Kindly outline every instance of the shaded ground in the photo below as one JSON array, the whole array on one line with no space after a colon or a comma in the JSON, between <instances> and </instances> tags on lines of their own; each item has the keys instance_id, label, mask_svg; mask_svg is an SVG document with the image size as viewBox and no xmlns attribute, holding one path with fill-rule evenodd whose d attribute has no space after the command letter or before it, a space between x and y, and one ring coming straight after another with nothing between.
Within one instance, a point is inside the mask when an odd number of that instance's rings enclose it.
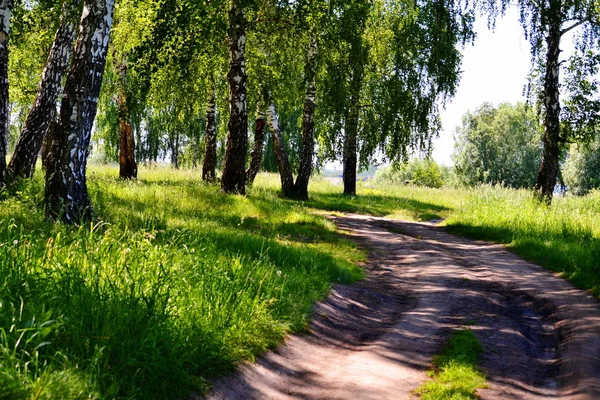
<instances>
[{"instance_id":1,"label":"shaded ground","mask_svg":"<svg viewBox=\"0 0 600 400\"><path fill-rule=\"evenodd\" d=\"M439 352L453 330L470 327L484 347L480 366L489 380L489 388L478 391L482 399L600 398L600 305L590 296L543 269L523 261L500 246L455 237L432 225L394 221L378 218L349 215L344 217L332 217L340 228L346 231L371 253L366 280L351 286L336 285L328 299L316 306L310 335L290 337L281 347L259 359L255 364L242 366L236 374L216 382L209 399L404 399L425 380L433 356Z\"/></svg>"}]
</instances>

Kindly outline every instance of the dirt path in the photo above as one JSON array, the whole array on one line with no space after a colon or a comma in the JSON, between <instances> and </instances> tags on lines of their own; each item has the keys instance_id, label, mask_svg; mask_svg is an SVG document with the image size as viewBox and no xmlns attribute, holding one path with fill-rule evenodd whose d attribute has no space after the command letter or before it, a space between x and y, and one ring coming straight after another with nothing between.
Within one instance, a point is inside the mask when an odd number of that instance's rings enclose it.
<instances>
[{"instance_id":1,"label":"dirt path","mask_svg":"<svg viewBox=\"0 0 600 400\"><path fill-rule=\"evenodd\" d=\"M370 251L366 280L351 286L336 285L328 299L316 306L310 335L290 337L281 347L259 359L255 364L242 366L234 376L218 381L208 399L405 399L425 380L433 356L438 353L452 331L467 326L474 331L484 348L480 366L488 378L490 388L478 391L482 399L534 399L543 398L600 399L600 304L590 296L543 269L523 261L500 246L455 237L432 225L349 215L344 217L332 217L340 228L349 232L356 241Z\"/></svg>"}]
</instances>

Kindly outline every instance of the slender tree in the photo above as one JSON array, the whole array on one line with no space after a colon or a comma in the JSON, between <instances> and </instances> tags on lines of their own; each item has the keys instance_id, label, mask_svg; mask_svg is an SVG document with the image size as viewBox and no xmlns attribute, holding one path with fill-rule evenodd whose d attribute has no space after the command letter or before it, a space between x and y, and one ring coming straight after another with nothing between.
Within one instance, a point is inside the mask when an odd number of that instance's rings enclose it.
<instances>
[{"instance_id":1,"label":"slender tree","mask_svg":"<svg viewBox=\"0 0 600 400\"><path fill-rule=\"evenodd\" d=\"M43 71L35 102L25 122L8 167L9 172L13 177L28 178L33 175L36 161L44 139L52 122L56 119L57 99L62 91L62 80L70 62L75 30L80 10L81 0L66 0L63 4L60 20L60 25L57 31Z\"/></svg>"},{"instance_id":2,"label":"slender tree","mask_svg":"<svg viewBox=\"0 0 600 400\"><path fill-rule=\"evenodd\" d=\"M119 155L120 179L136 179L138 170L135 158L135 138L132 130L127 91L127 70L126 57L123 57L122 63L118 66L120 83L118 99L119 115Z\"/></svg>"},{"instance_id":3,"label":"slender tree","mask_svg":"<svg viewBox=\"0 0 600 400\"><path fill-rule=\"evenodd\" d=\"M226 193L245 194L247 143L248 120L247 111L245 58L246 36L246 18L240 0L232 0L229 12L230 61L230 68L227 76L229 84L229 118L225 157L221 185L221 190Z\"/></svg>"},{"instance_id":4,"label":"slender tree","mask_svg":"<svg viewBox=\"0 0 600 400\"><path fill-rule=\"evenodd\" d=\"M285 197L294 198L296 194L294 184L293 174L285 148L279 124L279 120L275 105L271 104L267 110L267 119L275 153L282 186L282 190Z\"/></svg>"},{"instance_id":5,"label":"slender tree","mask_svg":"<svg viewBox=\"0 0 600 400\"><path fill-rule=\"evenodd\" d=\"M251 153L251 159L250 164L246 172L246 184L251 187L259 171L262 162L265 142L265 136L266 116L261 103L257 107L254 131L254 142L253 149Z\"/></svg>"},{"instance_id":6,"label":"slender tree","mask_svg":"<svg viewBox=\"0 0 600 400\"><path fill-rule=\"evenodd\" d=\"M445 0L390 3L384 0L372 2L358 0L344 3L339 12L335 12L339 29L327 37L331 43L326 62L328 73L324 80L321 106L326 134L321 136L328 158L342 154L344 167L344 193L352 195L356 194L356 174L358 168L367 166L375 155L396 163L408 161L411 151L426 153L431 150L431 139L440 129L438 110L444 99L454 94L460 73L460 54L457 47L473 39L472 26L472 10L459 7L458 3ZM339 139L343 130L343 141Z\"/></svg>"},{"instance_id":7,"label":"slender tree","mask_svg":"<svg viewBox=\"0 0 600 400\"><path fill-rule=\"evenodd\" d=\"M52 130L52 145L58 153L53 156L55 161L48 166L46 173L46 214L53 219L60 218L69 223L78 223L91 219L92 211L86 183L86 170L92 126L95 117L105 64L114 7L114 0L84 0L84 12L81 19L77 40L73 55L73 61L67 79L58 122L56 129Z\"/></svg>"},{"instance_id":8,"label":"slender tree","mask_svg":"<svg viewBox=\"0 0 600 400\"><path fill-rule=\"evenodd\" d=\"M313 158L315 143L315 120L316 98L317 53L318 45L316 33L312 32L310 37L305 66L305 97L303 110L302 127L302 148L299 169L295 184L295 196L300 199L304 200L308 199L308 186L313 167Z\"/></svg>"},{"instance_id":9,"label":"slender tree","mask_svg":"<svg viewBox=\"0 0 600 400\"><path fill-rule=\"evenodd\" d=\"M365 24L366 15L357 22L357 31L355 36L350 41L350 79L348 103L345 118L343 158L343 174L344 194L353 196L356 195L356 185L358 161L358 150L359 118L361 95L364 78L364 71L367 60L367 50L364 41L362 37Z\"/></svg>"},{"instance_id":10,"label":"slender tree","mask_svg":"<svg viewBox=\"0 0 600 400\"><path fill-rule=\"evenodd\" d=\"M213 86L210 90L209 99L206 109L206 125L205 146L205 150L202 173L203 180L209 182L215 182L216 178L217 148L217 138L216 115L215 90Z\"/></svg>"},{"instance_id":11,"label":"slender tree","mask_svg":"<svg viewBox=\"0 0 600 400\"><path fill-rule=\"evenodd\" d=\"M520 10L520 22L531 44L532 62L541 82L535 83L541 90L538 94L542 113L544 129L542 158L538 172L535 186L538 198L547 203L551 203L559 171L559 160L566 143L588 141L597 136L600 129L600 100L597 99L598 83L595 78L600 60L599 56L600 22L598 16L599 10L597 1L579 0L545 0L541 1L519 0L517 4ZM561 48L563 40L568 33L575 33L575 51L568 59L561 60ZM486 11L491 11L491 21L498 14L503 12L509 4L508 0L491 0L484 3ZM565 73L565 79L561 78L561 73Z\"/></svg>"},{"instance_id":12,"label":"slender tree","mask_svg":"<svg viewBox=\"0 0 600 400\"><path fill-rule=\"evenodd\" d=\"M7 140L9 129L9 124L10 120L9 109L8 66L8 49L11 13L13 6L12 0L0 0L0 186L4 184L4 180L6 167Z\"/></svg>"}]
</instances>

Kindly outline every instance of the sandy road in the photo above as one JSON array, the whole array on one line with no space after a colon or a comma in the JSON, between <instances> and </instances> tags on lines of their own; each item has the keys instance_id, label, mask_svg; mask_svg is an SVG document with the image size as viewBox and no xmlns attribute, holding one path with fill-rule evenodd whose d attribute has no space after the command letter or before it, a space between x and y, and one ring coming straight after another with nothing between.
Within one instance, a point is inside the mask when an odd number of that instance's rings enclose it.
<instances>
[{"instance_id":1,"label":"sandy road","mask_svg":"<svg viewBox=\"0 0 600 400\"><path fill-rule=\"evenodd\" d=\"M338 226L370 252L366 279L354 285L335 285L329 298L315 307L311 333L303 336L292 336L275 351L265 355L254 364L242 366L234 376L218 380L207 399L406 399L424 381L433 356L439 352L453 330L469 327L477 336L484 348L480 366L488 378L489 388L478 392L483 399L536 399L541 398L600 399L600 304L590 296L554 275L511 254L501 246L459 238L445 233L441 228L426 224L404 222L353 215L332 218Z\"/></svg>"}]
</instances>

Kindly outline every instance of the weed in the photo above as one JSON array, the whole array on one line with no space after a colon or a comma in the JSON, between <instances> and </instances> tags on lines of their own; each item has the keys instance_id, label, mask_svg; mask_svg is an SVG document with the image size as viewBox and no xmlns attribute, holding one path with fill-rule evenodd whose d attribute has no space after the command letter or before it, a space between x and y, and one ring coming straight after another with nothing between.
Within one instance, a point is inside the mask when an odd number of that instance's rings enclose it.
<instances>
[{"instance_id":1,"label":"weed","mask_svg":"<svg viewBox=\"0 0 600 400\"><path fill-rule=\"evenodd\" d=\"M415 392L421 399L428 400L451 399L477 399L476 390L487 386L485 376L477 369L477 363L482 349L481 345L471 330L460 330L453 334L442 353L433 360L434 369L428 373L431 379L423 383Z\"/></svg>"}]
</instances>

